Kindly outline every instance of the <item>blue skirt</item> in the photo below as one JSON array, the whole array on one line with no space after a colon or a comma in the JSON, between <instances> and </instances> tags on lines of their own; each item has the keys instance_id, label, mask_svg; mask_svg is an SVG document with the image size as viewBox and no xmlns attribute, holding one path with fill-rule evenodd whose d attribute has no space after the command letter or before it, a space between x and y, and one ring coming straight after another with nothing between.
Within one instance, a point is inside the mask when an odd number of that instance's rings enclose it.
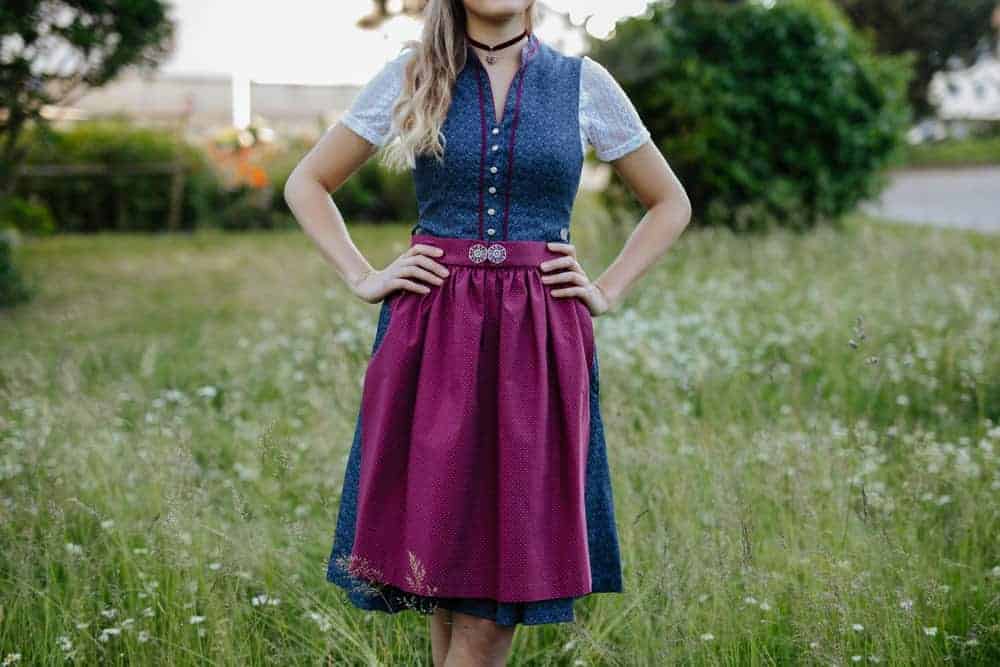
<instances>
[{"instance_id":1,"label":"blue skirt","mask_svg":"<svg viewBox=\"0 0 1000 667\"><path fill-rule=\"evenodd\" d=\"M524 602L504 602L483 598L454 598L423 596L385 584L376 587L351 575L347 567L354 542L358 487L360 478L362 413L359 408L353 441L344 476L333 546L328 562L326 579L344 589L351 604L360 609L394 613L407 609L430 615L437 607L490 619L501 625L512 626L520 623L526 625L574 621L574 597L561 598ZM590 369L590 430L585 485L588 549L593 593L604 592L623 592L620 553L609 468L607 460L603 425L600 409L598 355L595 351ZM372 350L374 356L388 328L391 311L388 300L383 300Z\"/></svg>"}]
</instances>

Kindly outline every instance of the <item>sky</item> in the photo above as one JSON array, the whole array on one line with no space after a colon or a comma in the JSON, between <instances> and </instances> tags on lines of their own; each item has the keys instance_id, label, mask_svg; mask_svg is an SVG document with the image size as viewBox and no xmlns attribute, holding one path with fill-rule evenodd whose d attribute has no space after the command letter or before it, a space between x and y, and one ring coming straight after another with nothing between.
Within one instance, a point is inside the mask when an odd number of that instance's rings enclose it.
<instances>
[{"instance_id":1,"label":"sky","mask_svg":"<svg viewBox=\"0 0 1000 667\"><path fill-rule=\"evenodd\" d=\"M398 16L376 30L363 30L354 25L359 18L370 13L372 5L369 0L282 0L278 2L254 0L171 0L172 14L178 26L176 51L163 70L176 73L210 73L230 75L259 82L322 84L363 84L397 53L404 40L420 38L420 21ZM570 12L569 22L550 20L536 27L537 35L568 53L579 53L583 46L582 29L598 37L607 37L616 19L641 13L647 5L646 0L551 0L547 5L553 9Z\"/></svg>"}]
</instances>

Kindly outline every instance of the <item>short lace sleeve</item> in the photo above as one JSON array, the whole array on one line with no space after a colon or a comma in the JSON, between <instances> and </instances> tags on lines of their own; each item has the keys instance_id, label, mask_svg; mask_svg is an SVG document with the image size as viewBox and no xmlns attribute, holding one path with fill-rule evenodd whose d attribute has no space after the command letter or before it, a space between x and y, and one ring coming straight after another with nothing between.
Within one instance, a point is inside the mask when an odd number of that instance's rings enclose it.
<instances>
[{"instance_id":1,"label":"short lace sleeve","mask_svg":"<svg viewBox=\"0 0 1000 667\"><path fill-rule=\"evenodd\" d=\"M388 143L395 136L396 130L392 123L392 109L402 89L406 63L416 51L410 47L403 50L393 58L385 63L373 78L369 80L357 94L348 109L339 120L343 124L371 143L381 147Z\"/></svg>"},{"instance_id":2,"label":"short lace sleeve","mask_svg":"<svg viewBox=\"0 0 1000 667\"><path fill-rule=\"evenodd\" d=\"M600 63L585 55L582 58L580 80L580 113L581 129L587 141L594 147L597 157L603 161L612 161L638 148L650 138L650 134L630 99L612 74Z\"/></svg>"}]
</instances>

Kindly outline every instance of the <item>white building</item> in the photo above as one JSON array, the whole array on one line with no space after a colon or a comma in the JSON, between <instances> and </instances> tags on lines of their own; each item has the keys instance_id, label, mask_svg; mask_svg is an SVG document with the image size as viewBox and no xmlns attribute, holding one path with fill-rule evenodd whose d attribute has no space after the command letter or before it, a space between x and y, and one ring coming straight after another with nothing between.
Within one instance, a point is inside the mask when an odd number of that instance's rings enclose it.
<instances>
[{"instance_id":1,"label":"white building","mask_svg":"<svg viewBox=\"0 0 1000 667\"><path fill-rule=\"evenodd\" d=\"M100 117L115 114L126 114L143 123L178 126L183 125L193 137L209 136L234 126L234 100L243 97L248 98L246 106L270 128L285 134L316 134L333 122L346 110L359 89L358 85L309 85L250 82L219 74L170 73L159 71L150 77L130 73L101 88L89 91L66 110L65 117L75 119Z\"/></svg>"},{"instance_id":2,"label":"white building","mask_svg":"<svg viewBox=\"0 0 1000 667\"><path fill-rule=\"evenodd\" d=\"M993 54L989 54L982 57L970 67L939 72L932 79L929 90L930 101L936 106L939 117L945 120L972 120L995 121L1000 120L1000 58Z\"/></svg>"}]
</instances>

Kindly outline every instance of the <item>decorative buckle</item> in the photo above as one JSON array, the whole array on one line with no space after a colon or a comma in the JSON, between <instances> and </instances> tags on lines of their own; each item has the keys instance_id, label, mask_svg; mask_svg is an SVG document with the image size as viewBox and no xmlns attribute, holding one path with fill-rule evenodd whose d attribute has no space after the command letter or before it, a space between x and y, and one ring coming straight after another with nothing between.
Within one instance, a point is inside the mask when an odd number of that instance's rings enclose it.
<instances>
[{"instance_id":1,"label":"decorative buckle","mask_svg":"<svg viewBox=\"0 0 1000 667\"><path fill-rule=\"evenodd\" d=\"M487 260L488 249L483 243L475 243L469 247L468 255L470 260L477 264Z\"/></svg>"},{"instance_id":2,"label":"decorative buckle","mask_svg":"<svg viewBox=\"0 0 1000 667\"><path fill-rule=\"evenodd\" d=\"M505 247L498 243L492 243L486 250L486 256L492 263L497 264L503 262L507 256L507 251Z\"/></svg>"}]
</instances>

